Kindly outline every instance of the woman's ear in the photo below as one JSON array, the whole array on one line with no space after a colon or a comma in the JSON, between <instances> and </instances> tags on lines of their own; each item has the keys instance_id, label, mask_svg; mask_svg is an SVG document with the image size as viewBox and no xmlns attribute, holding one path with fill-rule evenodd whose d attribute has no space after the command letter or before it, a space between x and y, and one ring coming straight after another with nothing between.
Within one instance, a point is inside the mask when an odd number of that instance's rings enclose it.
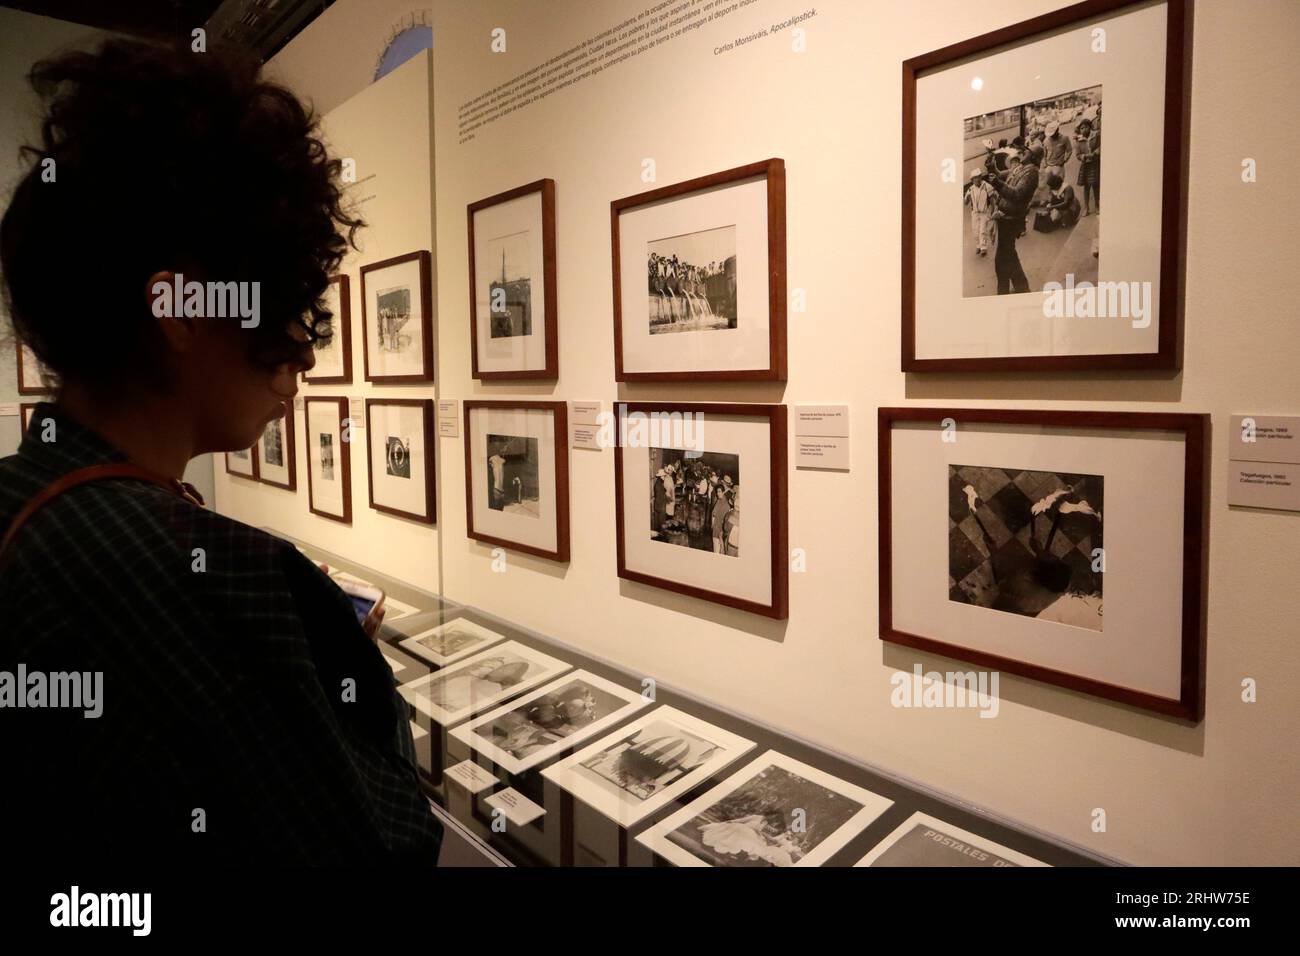
<instances>
[{"instance_id":1,"label":"woman's ear","mask_svg":"<svg viewBox=\"0 0 1300 956\"><path fill-rule=\"evenodd\" d=\"M186 316L183 304L183 295L175 273L166 270L153 273L146 282L146 294L151 313L155 318L159 328L172 351L183 353L193 349L197 329L194 319Z\"/></svg>"}]
</instances>

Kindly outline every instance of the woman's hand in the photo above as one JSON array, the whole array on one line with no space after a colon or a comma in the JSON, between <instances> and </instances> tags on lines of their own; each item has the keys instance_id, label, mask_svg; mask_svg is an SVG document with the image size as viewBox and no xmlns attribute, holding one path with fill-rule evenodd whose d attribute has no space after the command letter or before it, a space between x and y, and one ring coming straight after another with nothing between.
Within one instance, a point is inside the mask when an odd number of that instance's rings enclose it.
<instances>
[{"instance_id":1,"label":"woman's hand","mask_svg":"<svg viewBox=\"0 0 1300 956\"><path fill-rule=\"evenodd\" d=\"M383 620L386 613L386 608L381 605L377 605L367 616L362 623L363 630L369 638L377 643L379 639L379 635Z\"/></svg>"}]
</instances>

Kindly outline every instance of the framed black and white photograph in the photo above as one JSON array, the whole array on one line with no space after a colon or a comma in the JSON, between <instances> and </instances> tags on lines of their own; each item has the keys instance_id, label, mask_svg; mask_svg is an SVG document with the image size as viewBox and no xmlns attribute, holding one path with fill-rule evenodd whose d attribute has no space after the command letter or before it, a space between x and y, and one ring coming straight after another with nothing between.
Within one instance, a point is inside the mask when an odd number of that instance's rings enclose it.
<instances>
[{"instance_id":1,"label":"framed black and white photograph","mask_svg":"<svg viewBox=\"0 0 1300 956\"><path fill-rule=\"evenodd\" d=\"M366 424L371 508L384 513L431 524L436 522L434 457L435 439L432 399L366 399Z\"/></svg>"},{"instance_id":2,"label":"framed black and white photograph","mask_svg":"<svg viewBox=\"0 0 1300 956\"><path fill-rule=\"evenodd\" d=\"M400 689L402 696L418 710L439 724L450 725L549 681L571 668L567 663L512 640L492 647L462 661L404 685Z\"/></svg>"},{"instance_id":3,"label":"framed black and white photograph","mask_svg":"<svg viewBox=\"0 0 1300 956\"><path fill-rule=\"evenodd\" d=\"M351 441L352 431L347 422L349 411L348 398L308 396L304 403L305 413L309 501L309 510L314 514L347 524L352 522L351 481Z\"/></svg>"},{"instance_id":4,"label":"framed black and white photograph","mask_svg":"<svg viewBox=\"0 0 1300 956\"><path fill-rule=\"evenodd\" d=\"M545 777L625 828L667 805L748 753L755 743L676 709L665 705L541 771Z\"/></svg>"},{"instance_id":5,"label":"framed black and white photograph","mask_svg":"<svg viewBox=\"0 0 1300 956\"><path fill-rule=\"evenodd\" d=\"M463 403L466 464L467 533L470 538L562 562L569 560L569 513L567 411L565 402L467 400Z\"/></svg>"},{"instance_id":6,"label":"framed black and white photograph","mask_svg":"<svg viewBox=\"0 0 1300 956\"><path fill-rule=\"evenodd\" d=\"M37 395L50 393L56 390L56 381L54 376L45 368L31 348L19 342L15 342L16 353L17 387L18 395Z\"/></svg>"},{"instance_id":7,"label":"framed black and white photograph","mask_svg":"<svg viewBox=\"0 0 1300 956\"><path fill-rule=\"evenodd\" d=\"M258 444L249 448L224 454L225 469L228 474L253 480L257 480L259 476L258 461Z\"/></svg>"},{"instance_id":8,"label":"framed black and white photograph","mask_svg":"<svg viewBox=\"0 0 1300 956\"><path fill-rule=\"evenodd\" d=\"M351 318L350 279L345 273L331 276L324 297L326 306L333 315L330 338L316 341L314 348L315 365L312 370L303 374L303 381L311 385L325 384L348 384L352 383L351 346Z\"/></svg>"},{"instance_id":9,"label":"framed black and white photograph","mask_svg":"<svg viewBox=\"0 0 1300 956\"><path fill-rule=\"evenodd\" d=\"M258 478L261 482L292 491L296 489L296 453L294 420L295 414L292 403L288 403L284 416L267 423L257 446Z\"/></svg>"},{"instance_id":10,"label":"framed black and white photograph","mask_svg":"<svg viewBox=\"0 0 1300 956\"><path fill-rule=\"evenodd\" d=\"M894 804L892 800L774 751L769 751L699 798L640 834L637 839L665 859L680 866L757 867L821 866Z\"/></svg>"},{"instance_id":11,"label":"framed black and white photograph","mask_svg":"<svg viewBox=\"0 0 1300 956\"><path fill-rule=\"evenodd\" d=\"M788 616L786 433L785 406L711 403L618 403L616 416L615 481L618 573L619 577L779 619ZM743 547L741 539L741 512L745 517Z\"/></svg>"},{"instance_id":12,"label":"framed black and white photograph","mask_svg":"<svg viewBox=\"0 0 1300 956\"><path fill-rule=\"evenodd\" d=\"M614 283L615 372L617 381L784 380L786 376L785 171L782 159L769 159L612 201L611 224Z\"/></svg>"},{"instance_id":13,"label":"framed black and white photograph","mask_svg":"<svg viewBox=\"0 0 1300 956\"><path fill-rule=\"evenodd\" d=\"M471 351L473 377L482 380L521 379L554 379L558 377L558 332L555 239L555 182L544 179L469 204L467 212L469 236Z\"/></svg>"},{"instance_id":14,"label":"framed black and white photograph","mask_svg":"<svg viewBox=\"0 0 1300 956\"><path fill-rule=\"evenodd\" d=\"M1042 867L1050 865L919 811L914 813L894 830L854 866L860 867Z\"/></svg>"},{"instance_id":15,"label":"framed black and white photograph","mask_svg":"<svg viewBox=\"0 0 1300 956\"><path fill-rule=\"evenodd\" d=\"M932 408L879 409L880 614L882 639L1185 719L1199 720L1204 706L1209 416L1191 414Z\"/></svg>"},{"instance_id":16,"label":"framed black and white photograph","mask_svg":"<svg viewBox=\"0 0 1300 956\"><path fill-rule=\"evenodd\" d=\"M1181 363L1182 264L1185 241L1191 18L1187 0L1089 0L907 60L903 65L903 200L902 370L935 371L1178 368ZM1105 214L1101 202L1102 169L1107 173Z\"/></svg>"},{"instance_id":17,"label":"framed black and white photograph","mask_svg":"<svg viewBox=\"0 0 1300 956\"><path fill-rule=\"evenodd\" d=\"M433 381L434 372L431 309L431 257L427 251L421 250L363 266L360 270L365 378L368 382L401 384Z\"/></svg>"},{"instance_id":18,"label":"framed black and white photograph","mask_svg":"<svg viewBox=\"0 0 1300 956\"><path fill-rule=\"evenodd\" d=\"M653 702L646 696L583 670L578 670L501 707L451 730L451 736L464 742L510 773L517 774L543 763L620 722Z\"/></svg>"},{"instance_id":19,"label":"framed black and white photograph","mask_svg":"<svg viewBox=\"0 0 1300 956\"><path fill-rule=\"evenodd\" d=\"M439 667L449 665L506 639L503 635L466 618L458 618L404 638L398 645L405 650Z\"/></svg>"}]
</instances>

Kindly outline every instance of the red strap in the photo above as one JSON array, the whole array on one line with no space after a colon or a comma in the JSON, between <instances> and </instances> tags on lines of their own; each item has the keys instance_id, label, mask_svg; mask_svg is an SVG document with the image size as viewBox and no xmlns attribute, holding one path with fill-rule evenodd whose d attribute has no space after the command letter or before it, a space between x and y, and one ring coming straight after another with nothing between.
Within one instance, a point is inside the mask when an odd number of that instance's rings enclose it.
<instances>
[{"instance_id":1,"label":"red strap","mask_svg":"<svg viewBox=\"0 0 1300 956\"><path fill-rule=\"evenodd\" d=\"M87 483L105 480L129 479L143 481L163 487L169 491L202 506L202 500L190 486L175 479L167 479L139 466L127 463L110 463L92 466L74 471L64 475L49 484L25 504L11 523L0 543L0 556L3 556L21 528L36 512L60 495L76 487Z\"/></svg>"}]
</instances>

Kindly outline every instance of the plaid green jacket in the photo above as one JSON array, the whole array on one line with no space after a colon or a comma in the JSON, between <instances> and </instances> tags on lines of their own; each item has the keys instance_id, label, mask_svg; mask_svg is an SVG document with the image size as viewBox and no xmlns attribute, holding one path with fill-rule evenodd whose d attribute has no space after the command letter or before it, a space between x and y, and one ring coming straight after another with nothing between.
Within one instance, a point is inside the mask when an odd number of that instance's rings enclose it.
<instances>
[{"instance_id":1,"label":"plaid green jacket","mask_svg":"<svg viewBox=\"0 0 1300 956\"><path fill-rule=\"evenodd\" d=\"M334 864L435 863L442 831L419 787L406 705L397 694L391 669L361 629L347 596L292 545L143 482L118 480L82 485L53 500L26 524L0 566L0 753L5 764L0 806L10 860L26 841L41 859L205 863ZM0 535L26 501L63 473L125 457L94 433L41 404L17 454L0 461ZM20 706L3 692L5 672L15 682L21 664L29 676L24 703L33 703L32 673L102 672L101 717L87 719L83 709ZM52 419L55 441L40 439L46 419Z\"/></svg>"}]
</instances>

